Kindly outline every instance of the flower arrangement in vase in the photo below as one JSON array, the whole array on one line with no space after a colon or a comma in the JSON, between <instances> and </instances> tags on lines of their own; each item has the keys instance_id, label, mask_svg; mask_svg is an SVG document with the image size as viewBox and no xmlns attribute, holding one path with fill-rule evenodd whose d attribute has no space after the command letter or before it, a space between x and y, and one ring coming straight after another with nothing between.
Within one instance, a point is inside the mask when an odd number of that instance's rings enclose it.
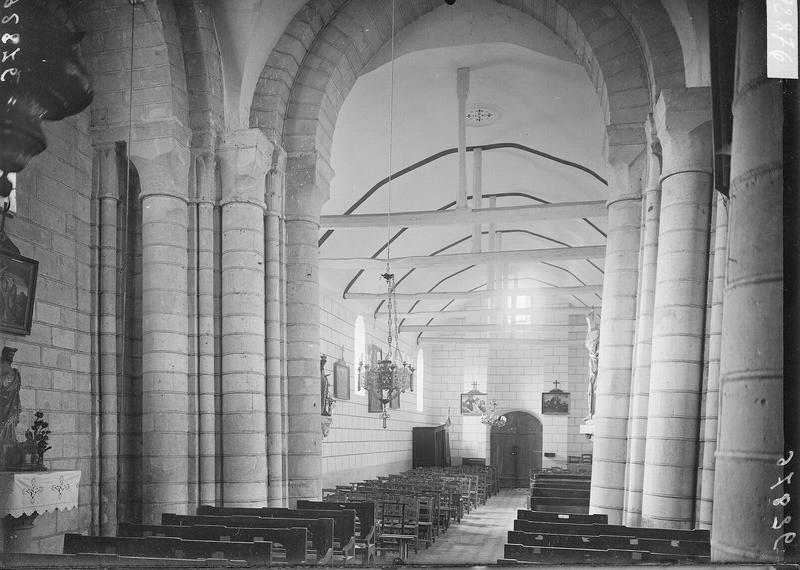
<instances>
[{"instance_id":1,"label":"flower arrangement in vase","mask_svg":"<svg viewBox=\"0 0 800 570\"><path fill-rule=\"evenodd\" d=\"M45 452L52 448L48 443L50 431L48 422L44 421L44 414L40 411L35 411L35 419L31 427L26 430L24 448L30 450L31 454L36 456L36 470L46 470L43 464L43 457Z\"/></svg>"}]
</instances>

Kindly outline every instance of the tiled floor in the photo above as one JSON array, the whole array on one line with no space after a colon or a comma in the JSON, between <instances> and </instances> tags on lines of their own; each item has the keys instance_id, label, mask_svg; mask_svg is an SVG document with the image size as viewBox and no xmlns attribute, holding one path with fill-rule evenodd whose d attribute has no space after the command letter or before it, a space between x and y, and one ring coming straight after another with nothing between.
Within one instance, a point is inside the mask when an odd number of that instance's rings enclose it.
<instances>
[{"instance_id":1,"label":"tiled floor","mask_svg":"<svg viewBox=\"0 0 800 570\"><path fill-rule=\"evenodd\" d=\"M411 554L407 562L414 565L421 564L469 564L476 565L496 563L498 558L502 558L508 530L512 531L517 509L526 508L528 497L528 489L505 489L463 518L460 524L453 526L445 533L439 536L431 547L426 549L422 546L417 554Z\"/></svg>"}]
</instances>

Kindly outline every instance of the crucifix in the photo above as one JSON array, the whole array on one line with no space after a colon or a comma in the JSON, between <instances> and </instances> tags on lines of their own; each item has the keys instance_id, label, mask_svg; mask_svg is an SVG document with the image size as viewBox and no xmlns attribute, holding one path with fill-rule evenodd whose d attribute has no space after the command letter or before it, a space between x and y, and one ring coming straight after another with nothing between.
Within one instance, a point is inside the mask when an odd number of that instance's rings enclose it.
<instances>
[{"instance_id":1,"label":"crucifix","mask_svg":"<svg viewBox=\"0 0 800 570\"><path fill-rule=\"evenodd\" d=\"M554 385L554 389L557 390L558 388L558 383L559 383L557 379L556 379L553 381Z\"/></svg>"}]
</instances>

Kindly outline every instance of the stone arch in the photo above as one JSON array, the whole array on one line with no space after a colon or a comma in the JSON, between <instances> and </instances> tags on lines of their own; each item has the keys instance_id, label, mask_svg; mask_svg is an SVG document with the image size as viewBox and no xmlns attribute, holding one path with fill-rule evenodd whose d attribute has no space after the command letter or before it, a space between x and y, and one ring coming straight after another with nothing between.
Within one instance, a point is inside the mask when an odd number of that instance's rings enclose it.
<instances>
[{"instance_id":1,"label":"stone arch","mask_svg":"<svg viewBox=\"0 0 800 570\"><path fill-rule=\"evenodd\" d=\"M295 17L269 57L255 93L250 116L251 126L264 129L272 140L281 141L289 156L287 174L301 184L318 185L327 195L327 181L331 176L329 160L333 130L340 107L364 66L389 38L391 31L390 1L360 0L339 1L311 0ZM609 149L631 149L626 154L631 157L639 153L644 143L643 124L660 88L684 83L680 45L666 13L657 0L648 0L640 5L627 0L617 0L611 4L557 0L527 4L505 0L497 0L531 16L551 29L573 49L596 88L608 127ZM435 0L421 0L398 4L396 32L440 5Z\"/></svg>"}]
</instances>

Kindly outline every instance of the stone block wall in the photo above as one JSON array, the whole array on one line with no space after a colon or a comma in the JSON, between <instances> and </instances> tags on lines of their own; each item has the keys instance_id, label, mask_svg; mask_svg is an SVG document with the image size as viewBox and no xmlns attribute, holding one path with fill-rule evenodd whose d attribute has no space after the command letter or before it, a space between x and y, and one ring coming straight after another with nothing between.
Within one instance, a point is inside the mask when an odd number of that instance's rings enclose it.
<instances>
[{"instance_id":1,"label":"stone block wall","mask_svg":"<svg viewBox=\"0 0 800 570\"><path fill-rule=\"evenodd\" d=\"M49 148L33 159L17 178L17 212L14 219L7 220L5 231L22 255L39 261L31 335L0 333L0 346L18 348L13 365L20 370L22 384L20 396L22 411L16 432L18 440L24 440L24 431L31 425L35 411L41 410L52 431L50 438L51 449L45 454L45 465L51 470L80 470L82 474L78 509L40 515L31 529L18 532L8 539L23 544L28 552L61 553L61 533L86 531L92 522L90 482L95 468L93 452L94 414L98 407L92 396L91 368L93 299L92 286L93 231L90 199L92 187L92 152L89 134L89 111L63 121L43 124Z\"/></svg>"},{"instance_id":2,"label":"stone block wall","mask_svg":"<svg viewBox=\"0 0 800 570\"><path fill-rule=\"evenodd\" d=\"M412 465L412 426L438 425L442 420L428 404L431 387L430 381L425 381L426 404L421 412L417 410L417 392L408 392L401 395L400 410L391 410L386 429L382 428L380 414L367 412L367 395L357 393L357 370L359 355L355 355L353 350L355 322L359 313L356 305L337 300L334 293L320 292L320 351L327 355L326 370L333 394L333 363L344 355L344 359L350 367L350 400L337 399L333 408L331 429L322 446L322 485L326 488L410 469ZM365 323L367 346L374 344L386 351L386 324L374 321L366 306L361 313ZM401 337L401 353L415 363L416 349ZM430 379L431 375L426 369L425 377Z\"/></svg>"},{"instance_id":3,"label":"stone block wall","mask_svg":"<svg viewBox=\"0 0 800 570\"><path fill-rule=\"evenodd\" d=\"M560 334L563 338L563 345L530 347L522 345L474 345L442 344L426 347L430 352L426 397L436 417L446 418L449 410L452 423L450 439L453 464L458 465L463 457L483 457L490 461L490 429L480 422L480 417L460 415L460 395L472 389L475 381L479 390L488 394L487 399L497 401L497 412L522 411L530 413L543 422L543 452L555 453L555 457L542 459L542 467L566 465L568 456L592 452L592 444L579 431L579 427L588 412L588 358L584 343L586 331L585 318L580 315L572 315ZM552 389L554 378L559 380L559 389L570 393L570 413L566 415L542 415L541 410L541 394ZM566 317L560 317L560 322L545 316L545 322L559 322L566 324Z\"/></svg>"}]
</instances>

